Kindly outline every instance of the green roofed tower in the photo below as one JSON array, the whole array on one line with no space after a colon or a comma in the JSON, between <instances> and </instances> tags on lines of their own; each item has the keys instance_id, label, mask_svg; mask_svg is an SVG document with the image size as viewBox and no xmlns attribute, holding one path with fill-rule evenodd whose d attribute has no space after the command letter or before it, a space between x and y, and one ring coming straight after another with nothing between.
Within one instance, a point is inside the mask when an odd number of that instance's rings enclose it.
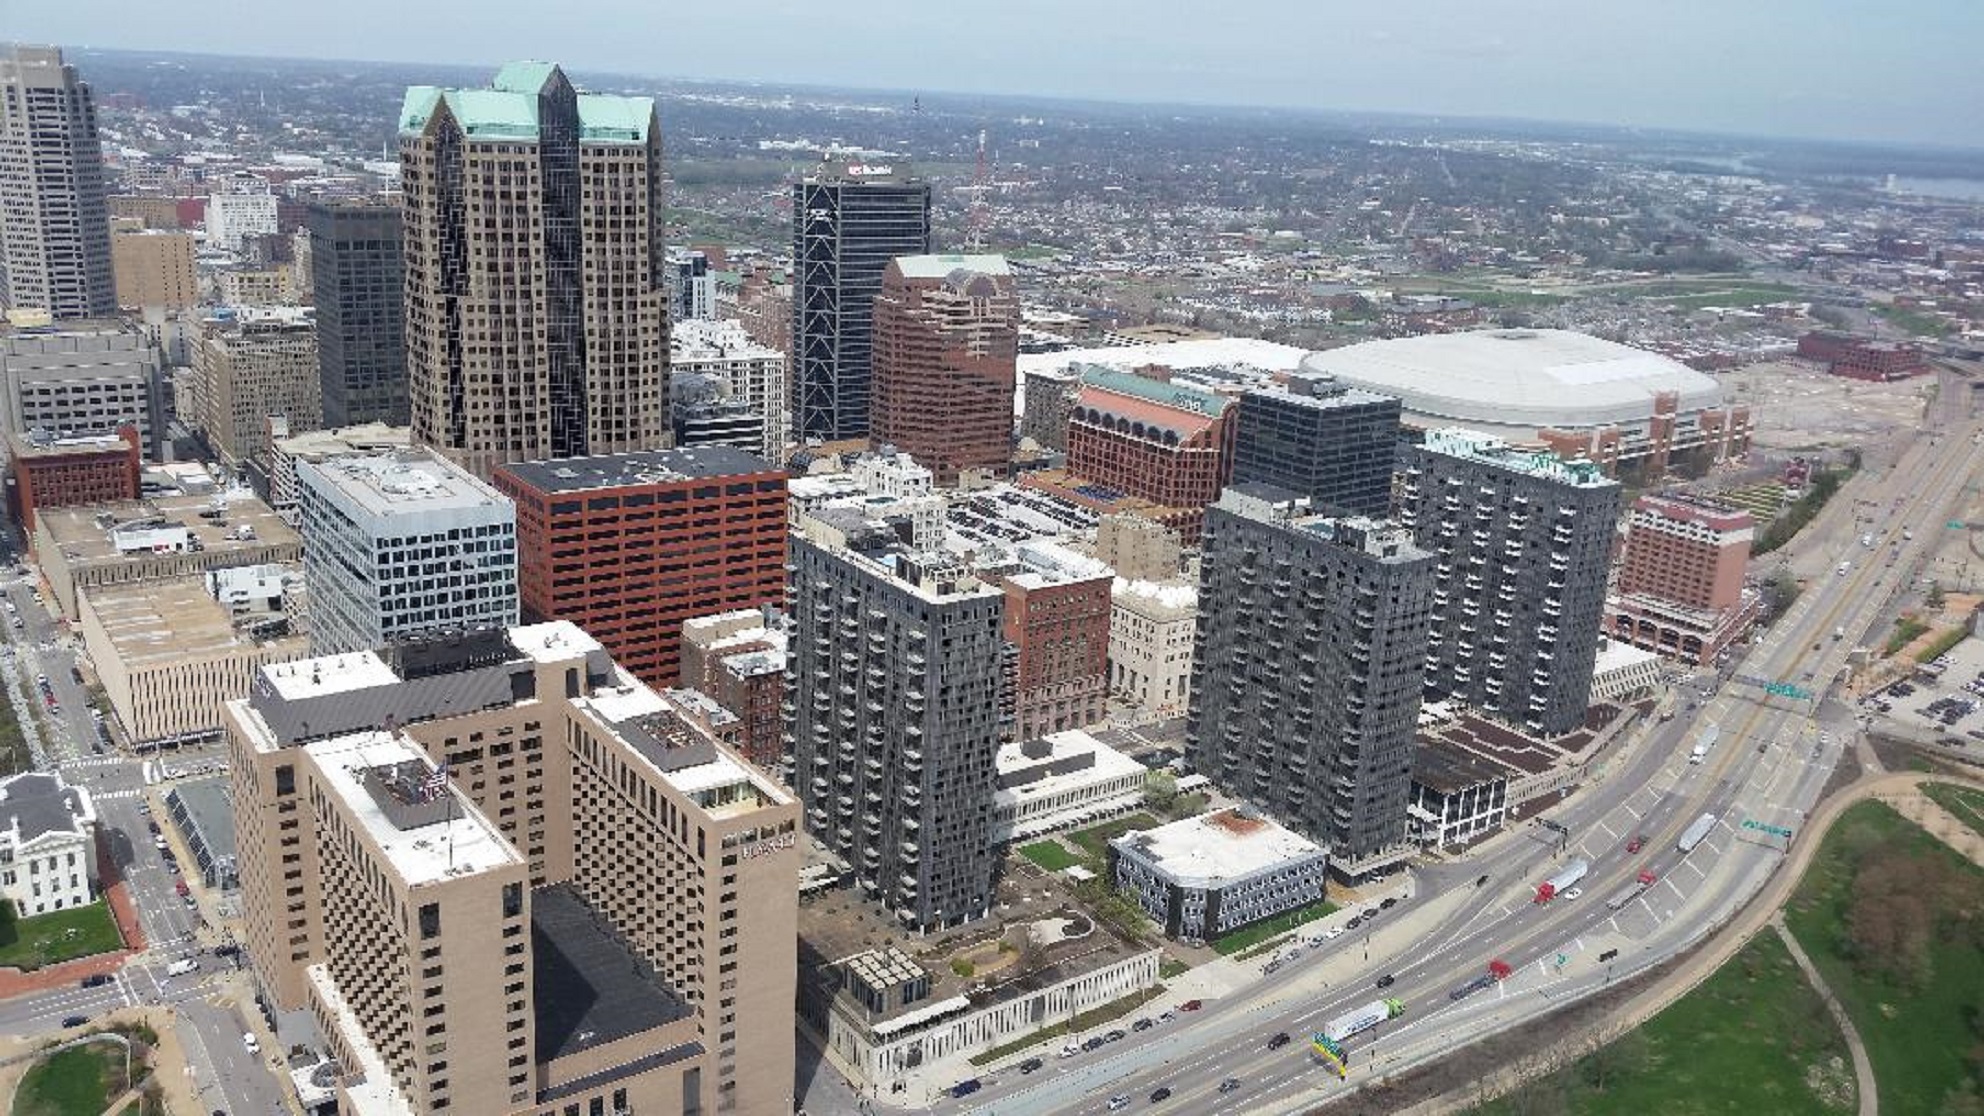
<instances>
[{"instance_id":1,"label":"green roofed tower","mask_svg":"<svg viewBox=\"0 0 1984 1116\"><path fill-rule=\"evenodd\" d=\"M580 92L556 64L525 61L503 66L487 89L408 88L399 119L405 225L407 368L413 436L486 477L501 462L665 449L670 437L662 152L652 99Z\"/></svg>"}]
</instances>

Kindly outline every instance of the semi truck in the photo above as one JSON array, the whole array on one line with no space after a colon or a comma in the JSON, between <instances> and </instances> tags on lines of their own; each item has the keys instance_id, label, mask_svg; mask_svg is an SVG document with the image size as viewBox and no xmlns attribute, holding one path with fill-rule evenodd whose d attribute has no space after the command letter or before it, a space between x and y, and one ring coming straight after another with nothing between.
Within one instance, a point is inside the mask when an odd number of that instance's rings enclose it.
<instances>
[{"instance_id":1,"label":"semi truck","mask_svg":"<svg viewBox=\"0 0 1984 1116\"><path fill-rule=\"evenodd\" d=\"M1704 762L1711 748L1715 745L1719 738L1719 727L1713 723L1704 727L1690 756L1690 763L1699 764Z\"/></svg>"},{"instance_id":2,"label":"semi truck","mask_svg":"<svg viewBox=\"0 0 1984 1116\"><path fill-rule=\"evenodd\" d=\"M1548 879L1539 885L1534 902L1540 904L1549 902L1564 891L1578 883L1588 873L1590 865L1585 859L1574 860Z\"/></svg>"},{"instance_id":3,"label":"semi truck","mask_svg":"<svg viewBox=\"0 0 1984 1116\"><path fill-rule=\"evenodd\" d=\"M1704 813L1684 831L1677 843L1678 850L1684 854L1690 852L1714 830L1717 819L1714 814Z\"/></svg>"},{"instance_id":4,"label":"semi truck","mask_svg":"<svg viewBox=\"0 0 1984 1116\"><path fill-rule=\"evenodd\" d=\"M1650 870L1643 870L1638 873L1636 880L1607 900L1607 908L1616 911L1631 903L1656 881L1657 877Z\"/></svg>"},{"instance_id":5,"label":"semi truck","mask_svg":"<svg viewBox=\"0 0 1984 1116\"><path fill-rule=\"evenodd\" d=\"M1346 1039L1403 1014L1405 1006L1402 1000L1394 998L1376 1001L1331 1020L1322 1027L1321 1034L1333 1043L1341 1043Z\"/></svg>"}]
</instances>

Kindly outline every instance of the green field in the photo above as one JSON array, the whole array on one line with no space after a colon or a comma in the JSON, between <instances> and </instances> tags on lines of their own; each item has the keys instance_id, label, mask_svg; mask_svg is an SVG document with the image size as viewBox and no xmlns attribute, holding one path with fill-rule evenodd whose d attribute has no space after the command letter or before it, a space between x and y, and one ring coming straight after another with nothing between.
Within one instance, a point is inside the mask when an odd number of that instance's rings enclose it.
<instances>
[{"instance_id":1,"label":"green field","mask_svg":"<svg viewBox=\"0 0 1984 1116\"><path fill-rule=\"evenodd\" d=\"M1216 951L1222 955L1231 956L1303 924L1326 916L1340 908L1327 900L1322 900L1246 927L1217 939L1213 944Z\"/></svg>"},{"instance_id":2,"label":"green field","mask_svg":"<svg viewBox=\"0 0 1984 1116\"><path fill-rule=\"evenodd\" d=\"M1984 791L1939 782L1926 782L1921 785L1925 795L1979 834L1984 836Z\"/></svg>"},{"instance_id":3,"label":"green field","mask_svg":"<svg viewBox=\"0 0 1984 1116\"><path fill-rule=\"evenodd\" d=\"M62 1051L34 1065L23 1078L14 1101L13 1116L100 1116L110 1101L127 1087L122 1080L125 1058L122 1050L106 1043Z\"/></svg>"},{"instance_id":4,"label":"green field","mask_svg":"<svg viewBox=\"0 0 1984 1116\"><path fill-rule=\"evenodd\" d=\"M1022 856L1047 871L1056 872L1081 864L1082 860L1055 840L1048 839L1021 846L1018 850Z\"/></svg>"},{"instance_id":5,"label":"green field","mask_svg":"<svg viewBox=\"0 0 1984 1116\"><path fill-rule=\"evenodd\" d=\"M1761 934L1703 984L1628 1035L1476 1111L1487 1116L1526 1116L1531 1113L1574 1113L1587 1116L1741 1113L1756 1116L1819 1115L1854 1112L1854 1081L1843 1038L1829 1022L1821 998L1801 976L1783 942L1772 932Z\"/></svg>"},{"instance_id":6,"label":"green field","mask_svg":"<svg viewBox=\"0 0 1984 1116\"><path fill-rule=\"evenodd\" d=\"M21 919L0 921L0 966L29 969L120 949L123 944L106 903L101 900L88 906Z\"/></svg>"},{"instance_id":7,"label":"green field","mask_svg":"<svg viewBox=\"0 0 1984 1116\"><path fill-rule=\"evenodd\" d=\"M1984 1066L1984 872L1881 802L1862 802L1848 810L1830 832L1786 911L1787 921L1854 1022L1872 1060L1883 1114L1977 1112L1976 1107L1951 1107L1950 1099L1967 1080L1974 1086Z\"/></svg>"},{"instance_id":8,"label":"green field","mask_svg":"<svg viewBox=\"0 0 1984 1116\"><path fill-rule=\"evenodd\" d=\"M1098 825L1069 835L1068 839L1083 849L1099 865L1106 860L1106 847L1110 840L1131 830L1158 828L1161 823L1150 814L1139 812Z\"/></svg>"}]
</instances>

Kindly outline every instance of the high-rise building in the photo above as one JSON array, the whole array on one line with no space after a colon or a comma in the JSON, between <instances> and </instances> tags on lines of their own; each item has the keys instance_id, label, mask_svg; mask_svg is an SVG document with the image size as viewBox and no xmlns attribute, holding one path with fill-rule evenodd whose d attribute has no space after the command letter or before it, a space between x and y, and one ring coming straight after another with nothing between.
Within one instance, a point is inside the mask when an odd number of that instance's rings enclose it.
<instances>
[{"instance_id":1,"label":"high-rise building","mask_svg":"<svg viewBox=\"0 0 1984 1116\"><path fill-rule=\"evenodd\" d=\"M775 605L784 598L786 548L786 479L783 471L746 452L727 446L499 465L492 483L515 503L522 603L532 618L571 620L600 641L624 667L656 688L678 684L682 625L685 620L714 612Z\"/></svg>"},{"instance_id":2,"label":"high-rise building","mask_svg":"<svg viewBox=\"0 0 1984 1116\"><path fill-rule=\"evenodd\" d=\"M1339 384L1326 374L1298 370L1289 376L1286 387L1248 390L1240 396L1232 478L1237 483L1265 483L1308 495L1316 512L1384 517L1388 513L1399 441L1401 405L1399 399Z\"/></svg>"},{"instance_id":3,"label":"high-rise building","mask_svg":"<svg viewBox=\"0 0 1984 1116\"><path fill-rule=\"evenodd\" d=\"M377 422L404 427L409 421L403 281L403 219L398 205L364 201L312 203L307 218L311 287L315 307L324 425L336 427Z\"/></svg>"},{"instance_id":4,"label":"high-rise building","mask_svg":"<svg viewBox=\"0 0 1984 1116\"><path fill-rule=\"evenodd\" d=\"M802 515L791 541L790 603L795 626L787 662L787 780L805 804L805 824L814 837L852 866L860 892L916 932L931 932L983 916L991 905L997 862L990 845L1004 667L1001 589L982 583L948 554L904 551L895 531L851 508Z\"/></svg>"},{"instance_id":5,"label":"high-rise building","mask_svg":"<svg viewBox=\"0 0 1984 1116\"><path fill-rule=\"evenodd\" d=\"M165 430L158 349L142 330L118 322L77 323L55 328L0 331L0 419L11 432L41 431L57 437L113 433L127 424L137 428L146 457L160 459Z\"/></svg>"},{"instance_id":6,"label":"high-rise building","mask_svg":"<svg viewBox=\"0 0 1984 1116\"><path fill-rule=\"evenodd\" d=\"M1428 432L1423 443L1407 449L1397 514L1421 547L1437 556L1425 690L1428 698L1457 698L1483 712L1543 735L1560 735L1581 726L1586 715L1621 497L1620 486L1591 462L1567 462L1551 453L1516 450L1493 436L1450 427Z\"/></svg>"},{"instance_id":7,"label":"high-rise building","mask_svg":"<svg viewBox=\"0 0 1984 1116\"><path fill-rule=\"evenodd\" d=\"M278 199L269 191L268 182L249 176L239 176L208 198L205 210L206 243L210 246L233 252L252 252L251 246L260 238L278 234L280 224Z\"/></svg>"},{"instance_id":8,"label":"high-rise building","mask_svg":"<svg viewBox=\"0 0 1984 1116\"><path fill-rule=\"evenodd\" d=\"M918 255L890 260L873 308L872 403L870 434L874 441L894 445L931 469L939 484L955 484L962 472L978 469L1004 475L1012 462L1019 306L1014 280L1004 257L996 255Z\"/></svg>"},{"instance_id":9,"label":"high-rise building","mask_svg":"<svg viewBox=\"0 0 1984 1116\"><path fill-rule=\"evenodd\" d=\"M415 636L514 625L518 619L518 557L514 503L486 483L422 447L405 451L296 463L307 587L311 609L311 650L320 655L371 649Z\"/></svg>"},{"instance_id":10,"label":"high-rise building","mask_svg":"<svg viewBox=\"0 0 1984 1116\"><path fill-rule=\"evenodd\" d=\"M1109 628L1109 684L1111 693L1147 711L1172 717L1186 710L1191 687L1198 616L1198 595L1195 583L1119 578L1113 582Z\"/></svg>"},{"instance_id":11,"label":"high-rise building","mask_svg":"<svg viewBox=\"0 0 1984 1116\"><path fill-rule=\"evenodd\" d=\"M117 312L102 157L91 90L57 48L11 44L0 49L0 310L43 310L57 320L103 318Z\"/></svg>"},{"instance_id":12,"label":"high-rise building","mask_svg":"<svg viewBox=\"0 0 1984 1116\"><path fill-rule=\"evenodd\" d=\"M1197 542L1204 508L1216 500L1231 474L1233 447L1237 427L1230 413L1231 399L1164 381L1162 368L1143 376L1093 365L1082 372L1083 385L1073 405L1067 430L1068 474L1159 506L1158 519L1178 531L1188 545Z\"/></svg>"},{"instance_id":13,"label":"high-rise building","mask_svg":"<svg viewBox=\"0 0 1984 1116\"><path fill-rule=\"evenodd\" d=\"M1695 497L1662 494L1643 496L1635 503L1628 521L1624 556L1615 593L1608 599L1606 632L1633 645L1694 664L1709 664L1749 627L1761 610L1761 595L1744 584L1755 528L1753 517L1741 508Z\"/></svg>"},{"instance_id":14,"label":"high-rise building","mask_svg":"<svg viewBox=\"0 0 1984 1116\"><path fill-rule=\"evenodd\" d=\"M798 803L708 734L678 702L637 682L575 625L551 622L268 666L255 674L249 696L226 707L244 937L260 993L274 1008L312 1012L331 1051L340 1112L562 1116L583 1113L791 1113L792 1105Z\"/></svg>"},{"instance_id":15,"label":"high-rise building","mask_svg":"<svg viewBox=\"0 0 1984 1116\"><path fill-rule=\"evenodd\" d=\"M1018 564L1024 568L1001 579L1006 595L1003 623L1004 639L1017 650L1016 683L1012 693L1016 739L1024 740L1095 724L1106 718L1114 572L1101 562L1050 542L1029 542L1017 547Z\"/></svg>"},{"instance_id":16,"label":"high-rise building","mask_svg":"<svg viewBox=\"0 0 1984 1116\"><path fill-rule=\"evenodd\" d=\"M1269 486L1231 487L1208 512L1186 748L1195 770L1327 847L1335 874L1354 880L1381 870L1404 856L1414 731L1426 673L1434 558L1414 545L1406 527L1361 517L1337 518L1310 515L1306 498Z\"/></svg>"},{"instance_id":17,"label":"high-rise building","mask_svg":"<svg viewBox=\"0 0 1984 1116\"><path fill-rule=\"evenodd\" d=\"M825 166L793 186L794 256L792 373L794 438L830 441L862 437L869 434L872 402L873 307L888 262L897 257L927 254L930 250L930 185L886 165L848 163Z\"/></svg>"},{"instance_id":18,"label":"high-rise building","mask_svg":"<svg viewBox=\"0 0 1984 1116\"><path fill-rule=\"evenodd\" d=\"M762 441L755 451L771 462L784 462L791 439L788 363L783 351L757 343L738 322L721 320L676 321L671 332L671 370L674 375L699 374L723 384L725 398L760 416L763 427Z\"/></svg>"},{"instance_id":19,"label":"high-rise building","mask_svg":"<svg viewBox=\"0 0 1984 1116\"><path fill-rule=\"evenodd\" d=\"M707 252L679 248L669 248L667 256L666 280L671 321L678 323L694 320L707 320L715 317L714 281Z\"/></svg>"},{"instance_id":20,"label":"high-rise building","mask_svg":"<svg viewBox=\"0 0 1984 1116\"><path fill-rule=\"evenodd\" d=\"M120 306L135 308L156 307L187 309L201 302L200 284L195 266L193 237L186 233L149 230L119 233L111 238L111 253L117 301Z\"/></svg>"},{"instance_id":21,"label":"high-rise building","mask_svg":"<svg viewBox=\"0 0 1984 1116\"><path fill-rule=\"evenodd\" d=\"M279 317L217 320L206 322L196 350L196 368L200 381L199 398L206 412L198 421L216 455L230 468L243 472L251 467L266 474L270 464L271 417L286 418L288 430L298 433L322 427L322 418L316 329L304 314L291 314Z\"/></svg>"},{"instance_id":22,"label":"high-rise building","mask_svg":"<svg viewBox=\"0 0 1984 1116\"><path fill-rule=\"evenodd\" d=\"M399 120L404 216L407 371L414 436L486 477L497 463L662 449L670 444L663 182L660 132L651 98L579 93L556 65L521 61L504 67L487 90L447 90L421 85L408 89Z\"/></svg>"}]
</instances>

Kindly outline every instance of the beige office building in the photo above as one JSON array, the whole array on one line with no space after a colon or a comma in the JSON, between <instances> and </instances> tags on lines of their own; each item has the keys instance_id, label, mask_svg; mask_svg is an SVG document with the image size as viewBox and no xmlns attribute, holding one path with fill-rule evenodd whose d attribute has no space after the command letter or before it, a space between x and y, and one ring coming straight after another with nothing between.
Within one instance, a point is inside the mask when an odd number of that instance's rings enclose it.
<instances>
[{"instance_id":1,"label":"beige office building","mask_svg":"<svg viewBox=\"0 0 1984 1116\"><path fill-rule=\"evenodd\" d=\"M792 1111L798 802L708 734L673 698L637 682L574 624L553 622L264 667L247 697L227 707L246 938L256 977L275 1006L313 1010L343 1071L339 1098L346 1112L656 1116L711 1112L785 1116Z\"/></svg>"},{"instance_id":2,"label":"beige office building","mask_svg":"<svg viewBox=\"0 0 1984 1116\"><path fill-rule=\"evenodd\" d=\"M266 472L270 463L270 417L285 417L291 432L314 430L322 425L322 401L315 327L307 318L300 315L235 322L211 322L206 325L196 354L202 427L222 462L237 471L253 464Z\"/></svg>"},{"instance_id":3,"label":"beige office building","mask_svg":"<svg viewBox=\"0 0 1984 1116\"><path fill-rule=\"evenodd\" d=\"M185 577L230 567L301 562L302 538L267 506L241 488L219 495L187 495L107 504L60 507L39 511L31 538L37 565L67 620L80 620L79 595L95 587Z\"/></svg>"},{"instance_id":4,"label":"beige office building","mask_svg":"<svg viewBox=\"0 0 1984 1116\"><path fill-rule=\"evenodd\" d=\"M201 302L199 279L195 265L194 238L189 233L158 231L119 232L111 237L111 258L119 306L136 308L156 306L185 310Z\"/></svg>"},{"instance_id":5,"label":"beige office building","mask_svg":"<svg viewBox=\"0 0 1984 1116\"><path fill-rule=\"evenodd\" d=\"M1189 697L1198 611L1196 587L1180 582L1154 582L1119 578L1114 582L1109 637L1109 675L1111 692L1156 714L1183 714Z\"/></svg>"}]
</instances>

